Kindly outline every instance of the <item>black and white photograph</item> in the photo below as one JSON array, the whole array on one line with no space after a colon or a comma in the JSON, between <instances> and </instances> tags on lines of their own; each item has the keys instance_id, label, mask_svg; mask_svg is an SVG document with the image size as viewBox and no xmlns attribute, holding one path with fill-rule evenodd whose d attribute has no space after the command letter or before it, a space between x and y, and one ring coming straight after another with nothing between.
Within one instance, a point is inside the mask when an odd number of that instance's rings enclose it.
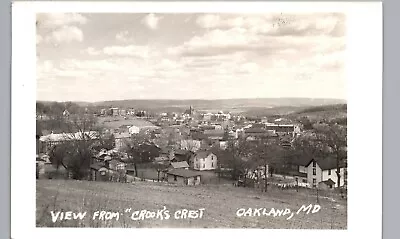
<instances>
[{"instance_id":1,"label":"black and white photograph","mask_svg":"<svg viewBox=\"0 0 400 239\"><path fill-rule=\"evenodd\" d=\"M318 229L348 231L348 188L354 191L360 182L374 180L374 172L364 172L355 185L349 175L360 175L361 159L348 154L352 149L348 144L348 104L357 92L349 93L353 83L349 79L351 66L349 35L354 27L346 10L317 11L305 4L301 10L278 8L266 11L228 11L221 9L182 11L159 11L117 12L56 10L36 12L34 17L36 62L34 88L35 101L36 153L36 177L34 181L35 228L88 228L287 229ZM33 155L24 161L33 160Z\"/></svg>"},{"instance_id":2,"label":"black and white photograph","mask_svg":"<svg viewBox=\"0 0 400 239\"><path fill-rule=\"evenodd\" d=\"M341 13L295 13L280 12L264 14L182 14L119 14L37 13L37 134L37 185L37 227L190 227L209 228L346 229L347 225L347 114L344 69L344 53L346 49L346 16Z\"/></svg>"}]
</instances>

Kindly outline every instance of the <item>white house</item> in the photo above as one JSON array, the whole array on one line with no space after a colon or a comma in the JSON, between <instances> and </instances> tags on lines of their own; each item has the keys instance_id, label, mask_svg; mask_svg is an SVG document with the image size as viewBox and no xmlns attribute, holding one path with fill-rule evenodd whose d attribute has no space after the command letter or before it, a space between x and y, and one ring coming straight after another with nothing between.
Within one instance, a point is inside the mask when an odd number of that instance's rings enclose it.
<instances>
[{"instance_id":1,"label":"white house","mask_svg":"<svg viewBox=\"0 0 400 239\"><path fill-rule=\"evenodd\" d=\"M220 149L225 150L228 148L228 142L226 141L219 141L219 145Z\"/></svg>"},{"instance_id":2,"label":"white house","mask_svg":"<svg viewBox=\"0 0 400 239\"><path fill-rule=\"evenodd\" d=\"M129 134L138 134L140 132L140 128L136 126L131 126L128 128Z\"/></svg>"},{"instance_id":3,"label":"white house","mask_svg":"<svg viewBox=\"0 0 400 239\"><path fill-rule=\"evenodd\" d=\"M307 181L311 187L326 187L331 188L341 186L345 186L345 176L347 176L345 173L346 169L343 165L339 168L340 178L340 185L338 185L338 179L336 171L337 171L336 158L332 157L326 157L328 158L314 159L310 160L309 163L304 166L300 166L299 169L300 172L307 173Z\"/></svg>"},{"instance_id":4,"label":"white house","mask_svg":"<svg viewBox=\"0 0 400 239\"><path fill-rule=\"evenodd\" d=\"M63 113L64 118L65 117L68 117L70 114L68 110L64 110Z\"/></svg>"},{"instance_id":5,"label":"white house","mask_svg":"<svg viewBox=\"0 0 400 239\"><path fill-rule=\"evenodd\" d=\"M222 125L216 124L215 127L216 130L223 130L223 129Z\"/></svg>"},{"instance_id":6,"label":"white house","mask_svg":"<svg viewBox=\"0 0 400 239\"><path fill-rule=\"evenodd\" d=\"M191 161L193 168L193 169L202 171L205 170L213 170L217 168L217 156L211 152L202 150L203 151L198 151L191 160Z\"/></svg>"}]
</instances>

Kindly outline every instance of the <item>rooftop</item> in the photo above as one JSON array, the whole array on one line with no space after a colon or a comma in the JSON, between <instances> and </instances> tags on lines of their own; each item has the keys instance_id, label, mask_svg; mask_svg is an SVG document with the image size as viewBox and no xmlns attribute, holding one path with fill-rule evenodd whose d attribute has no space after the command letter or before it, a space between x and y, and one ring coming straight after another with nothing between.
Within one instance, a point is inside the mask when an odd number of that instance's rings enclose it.
<instances>
[{"instance_id":1,"label":"rooftop","mask_svg":"<svg viewBox=\"0 0 400 239\"><path fill-rule=\"evenodd\" d=\"M205 158L209 155L213 153L212 152L207 150L201 150L196 152L196 156L200 158Z\"/></svg>"},{"instance_id":2,"label":"rooftop","mask_svg":"<svg viewBox=\"0 0 400 239\"><path fill-rule=\"evenodd\" d=\"M266 133L268 132L264 129L260 128L247 128L249 129L245 129L245 133Z\"/></svg>"},{"instance_id":3,"label":"rooftop","mask_svg":"<svg viewBox=\"0 0 400 239\"><path fill-rule=\"evenodd\" d=\"M336 158L332 156L330 156L323 158L311 159L311 160L309 159L307 164L303 166L307 166L306 167L313 161L317 161L316 162L322 170L324 170L335 169L337 166L337 160ZM340 167L345 167L344 163L341 163Z\"/></svg>"},{"instance_id":4,"label":"rooftop","mask_svg":"<svg viewBox=\"0 0 400 239\"><path fill-rule=\"evenodd\" d=\"M130 138L130 136L129 132L125 132L121 133L114 133L115 140L116 139Z\"/></svg>"},{"instance_id":5,"label":"rooftop","mask_svg":"<svg viewBox=\"0 0 400 239\"><path fill-rule=\"evenodd\" d=\"M180 162L171 162L171 164L174 169L181 168L189 168L189 166L187 162L186 161L182 161Z\"/></svg>"},{"instance_id":6,"label":"rooftop","mask_svg":"<svg viewBox=\"0 0 400 239\"><path fill-rule=\"evenodd\" d=\"M321 182L324 183L328 185L333 185L331 186L335 185L335 182L333 180L329 179Z\"/></svg>"},{"instance_id":7,"label":"rooftop","mask_svg":"<svg viewBox=\"0 0 400 239\"><path fill-rule=\"evenodd\" d=\"M172 175L178 176L186 178L198 176L202 175L199 172L187 169L184 169L180 168L178 169L173 169L167 172L167 174Z\"/></svg>"},{"instance_id":8,"label":"rooftop","mask_svg":"<svg viewBox=\"0 0 400 239\"><path fill-rule=\"evenodd\" d=\"M78 139L83 139L84 137L88 137L91 139L97 139L98 137L98 132L94 131L88 131L88 132L81 133L83 132L69 133L54 134L52 133L47 135L41 136L39 140L42 141L64 141Z\"/></svg>"}]
</instances>

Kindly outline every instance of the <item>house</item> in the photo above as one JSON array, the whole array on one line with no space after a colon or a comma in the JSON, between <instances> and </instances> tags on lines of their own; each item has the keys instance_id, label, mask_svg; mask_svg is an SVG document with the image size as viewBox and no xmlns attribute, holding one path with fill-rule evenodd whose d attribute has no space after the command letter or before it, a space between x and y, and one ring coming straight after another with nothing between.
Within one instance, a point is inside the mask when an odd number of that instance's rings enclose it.
<instances>
[{"instance_id":1,"label":"house","mask_svg":"<svg viewBox=\"0 0 400 239\"><path fill-rule=\"evenodd\" d=\"M121 133L114 133L115 143L115 149L118 150L122 149L125 145L125 141L129 139L131 137L130 133L123 133L119 132Z\"/></svg>"},{"instance_id":2,"label":"house","mask_svg":"<svg viewBox=\"0 0 400 239\"><path fill-rule=\"evenodd\" d=\"M126 167L126 174L131 176L135 176L136 175L136 171L137 171L135 167L133 166L129 166L131 167Z\"/></svg>"},{"instance_id":3,"label":"house","mask_svg":"<svg viewBox=\"0 0 400 239\"><path fill-rule=\"evenodd\" d=\"M222 125L218 124L215 124L217 125L213 125L215 126L215 130L223 130L224 129Z\"/></svg>"},{"instance_id":4,"label":"house","mask_svg":"<svg viewBox=\"0 0 400 239\"><path fill-rule=\"evenodd\" d=\"M94 181L107 181L109 180L109 176L110 170L106 167L105 163L101 162L102 163L95 163L91 165L90 166L90 172L91 180Z\"/></svg>"},{"instance_id":5,"label":"house","mask_svg":"<svg viewBox=\"0 0 400 239\"><path fill-rule=\"evenodd\" d=\"M69 117L70 115L69 111L68 110L64 110L62 114L63 114L64 117Z\"/></svg>"},{"instance_id":6,"label":"house","mask_svg":"<svg viewBox=\"0 0 400 239\"><path fill-rule=\"evenodd\" d=\"M215 154L210 151L206 150L202 150L195 153L194 157L191 158L190 162L193 169L202 171L205 170L213 170L217 168L217 157Z\"/></svg>"},{"instance_id":7,"label":"house","mask_svg":"<svg viewBox=\"0 0 400 239\"><path fill-rule=\"evenodd\" d=\"M133 109L128 109L126 112L127 115L135 115L135 110Z\"/></svg>"},{"instance_id":8,"label":"house","mask_svg":"<svg viewBox=\"0 0 400 239\"><path fill-rule=\"evenodd\" d=\"M183 161L179 162L171 162L171 167L174 169L181 169L179 168L185 169L189 169L189 165L186 161Z\"/></svg>"},{"instance_id":9,"label":"house","mask_svg":"<svg viewBox=\"0 0 400 239\"><path fill-rule=\"evenodd\" d=\"M285 135L289 134L293 136L300 133L300 128L298 125L292 124L281 124L270 123L266 124L266 129L269 130L270 130L280 135Z\"/></svg>"},{"instance_id":10,"label":"house","mask_svg":"<svg viewBox=\"0 0 400 239\"><path fill-rule=\"evenodd\" d=\"M119 115L124 116L128 115L126 114L126 110L124 109L120 109L119 111Z\"/></svg>"},{"instance_id":11,"label":"house","mask_svg":"<svg viewBox=\"0 0 400 239\"><path fill-rule=\"evenodd\" d=\"M327 179L329 180L322 181L318 184L318 188L322 189L323 190L332 190L334 188L335 184L335 182L331 179Z\"/></svg>"},{"instance_id":12,"label":"house","mask_svg":"<svg viewBox=\"0 0 400 239\"><path fill-rule=\"evenodd\" d=\"M116 159L112 159L110 160L105 160L105 166L109 169L114 171L125 172L126 170L126 163Z\"/></svg>"},{"instance_id":13,"label":"house","mask_svg":"<svg viewBox=\"0 0 400 239\"><path fill-rule=\"evenodd\" d=\"M345 180L346 168L344 164L340 165L339 171L340 175L340 185L338 185L337 168L337 159L331 156L325 158L315 159L311 159L302 169L301 167L302 172L306 171L307 175L307 180L311 187L315 187L319 186L322 181L328 188L335 188L340 187L345 185ZM327 180L333 180L334 184L331 183Z\"/></svg>"},{"instance_id":14,"label":"house","mask_svg":"<svg viewBox=\"0 0 400 239\"><path fill-rule=\"evenodd\" d=\"M192 170L189 170L180 168L178 169L173 169L167 172L167 182L171 183L175 183L183 185L199 185L201 181L201 177L200 173Z\"/></svg>"},{"instance_id":15,"label":"house","mask_svg":"<svg viewBox=\"0 0 400 239\"><path fill-rule=\"evenodd\" d=\"M130 134L138 134L140 132L140 128L136 126L132 126L128 127L128 130Z\"/></svg>"},{"instance_id":16,"label":"house","mask_svg":"<svg viewBox=\"0 0 400 239\"><path fill-rule=\"evenodd\" d=\"M263 137L268 135L268 131L266 129L258 127L251 127L244 130L245 137L255 137L255 138L259 137Z\"/></svg>"},{"instance_id":17,"label":"house","mask_svg":"<svg viewBox=\"0 0 400 239\"><path fill-rule=\"evenodd\" d=\"M119 108L111 108L109 109L112 116L118 116L119 114Z\"/></svg>"},{"instance_id":18,"label":"house","mask_svg":"<svg viewBox=\"0 0 400 239\"><path fill-rule=\"evenodd\" d=\"M223 150L226 150L228 147L228 141L220 141L219 144L219 148Z\"/></svg>"},{"instance_id":19,"label":"house","mask_svg":"<svg viewBox=\"0 0 400 239\"><path fill-rule=\"evenodd\" d=\"M117 181L121 181L124 180L120 177L124 177L127 171L126 168L126 164L120 160L112 159L108 156L107 155L104 161L105 162L97 162L90 165L90 177L92 181L111 181L115 180Z\"/></svg>"}]
</instances>

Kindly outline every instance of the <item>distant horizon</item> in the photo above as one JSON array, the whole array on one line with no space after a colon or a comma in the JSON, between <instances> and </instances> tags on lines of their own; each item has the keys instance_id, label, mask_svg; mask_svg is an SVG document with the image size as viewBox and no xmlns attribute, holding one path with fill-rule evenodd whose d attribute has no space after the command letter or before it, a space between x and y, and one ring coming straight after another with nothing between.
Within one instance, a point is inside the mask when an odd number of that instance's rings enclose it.
<instances>
[{"instance_id":1,"label":"distant horizon","mask_svg":"<svg viewBox=\"0 0 400 239\"><path fill-rule=\"evenodd\" d=\"M256 98L224 98L218 99L220 98L210 99L199 98L177 99L167 99L169 98L161 99L152 99L134 98L122 99L108 100L92 101L70 100L61 101L53 100L41 100L37 99L36 102L55 102L60 103L71 102L92 103L112 102L121 101L197 101L195 100L202 101L213 101L234 100L262 100L275 99L273 100L280 99L292 99L297 100L295 99L316 100L341 101L345 101L347 104L347 99L339 98L330 98L308 97L258 97Z\"/></svg>"}]
</instances>

